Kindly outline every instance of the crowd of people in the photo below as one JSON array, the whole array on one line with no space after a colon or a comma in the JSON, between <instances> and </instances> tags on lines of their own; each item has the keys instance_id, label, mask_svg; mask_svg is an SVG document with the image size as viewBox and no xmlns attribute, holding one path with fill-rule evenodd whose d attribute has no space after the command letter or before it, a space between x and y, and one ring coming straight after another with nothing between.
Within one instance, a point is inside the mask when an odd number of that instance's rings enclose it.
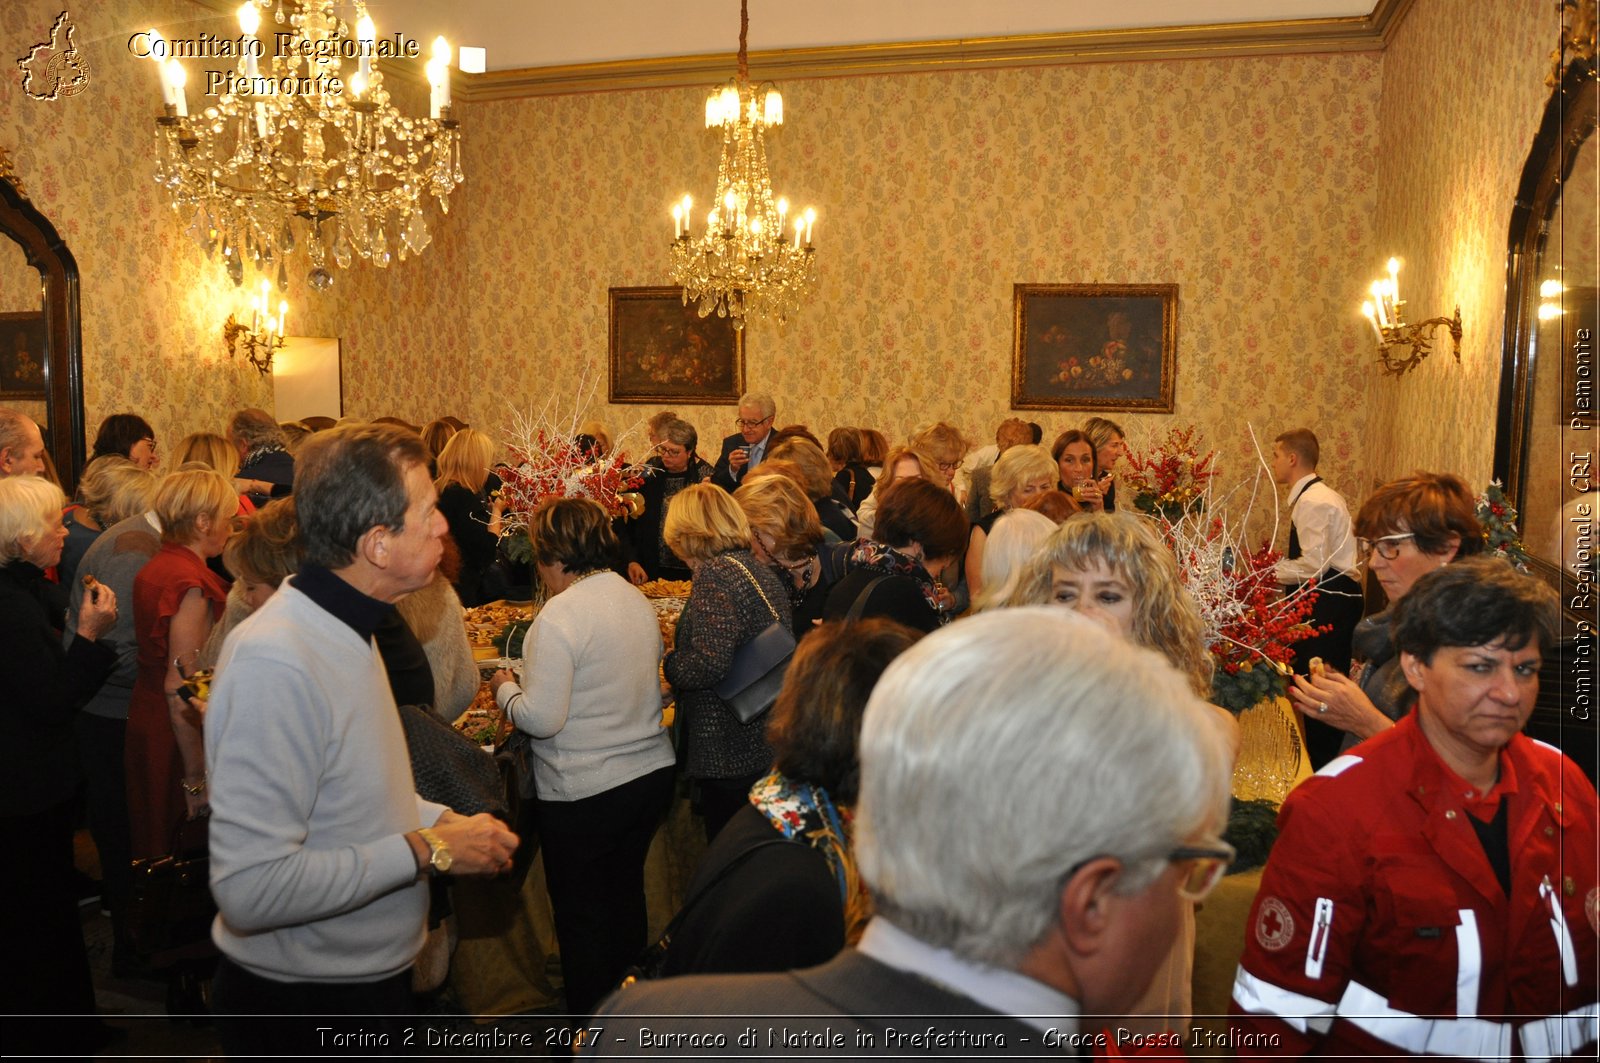
<instances>
[{"instance_id":1,"label":"crowd of people","mask_svg":"<svg viewBox=\"0 0 1600 1063\"><path fill-rule=\"evenodd\" d=\"M1058 432L1008 418L982 448L947 421L922 426L896 445L871 428L778 426L772 397L749 393L714 458L690 422L667 410L652 419L637 514L578 497L550 498L525 518L531 565L508 554L495 440L456 420L279 424L259 409L181 441L164 467L151 426L132 412L106 418L72 501L53 482L37 424L0 409L0 623L15 652L3 664L7 826L41 854L5 926L43 964L7 974L7 1011L94 1014L94 998L73 902L73 834L84 815L101 859L119 970L191 986L208 979L225 1052L300 1051L343 1016L398 1035L415 1005L414 965L441 907L436 886L460 876L499 877L539 847L572 1023L606 1028L586 1053L784 1054L784 1046L736 1044L746 1014L792 1016L797 1047L844 1033L859 1051L900 1054L890 1016L919 1016L931 1043L976 1054L1093 1053L1121 1031L1173 1048L1188 1031L1196 906L1229 868L1229 784L1241 737L1233 716L1215 705L1204 623L1159 525L1116 496L1126 433L1101 416ZM1290 793L1247 925L1232 1002L1233 1054L1573 1055L1592 1050L1597 1026L1595 788L1562 753L1525 737L1541 661L1561 636L1552 590L1484 552L1471 493L1455 475L1421 472L1378 487L1355 510L1319 475L1316 435L1294 428L1274 440L1271 472L1288 493L1291 538L1276 574L1286 594L1320 591L1290 690L1317 774ZM453 721L479 689L462 610L528 590L544 604L488 687L527 750L520 806L470 815L420 796L402 705ZM167 854L198 823L207 837L216 914L207 954L162 964L124 934L134 862ZM709 844L667 934L648 954L645 858L682 785ZM784 645L782 690L754 712L735 681L774 640ZM663 578L689 582L670 650L639 584ZM591 421L575 442L598 459L613 451L608 427ZM1382 585L1387 607L1362 618L1362 567ZM92 1048L108 1031L82 1023L71 1034ZM644 979L617 988L647 955Z\"/></svg>"}]
</instances>

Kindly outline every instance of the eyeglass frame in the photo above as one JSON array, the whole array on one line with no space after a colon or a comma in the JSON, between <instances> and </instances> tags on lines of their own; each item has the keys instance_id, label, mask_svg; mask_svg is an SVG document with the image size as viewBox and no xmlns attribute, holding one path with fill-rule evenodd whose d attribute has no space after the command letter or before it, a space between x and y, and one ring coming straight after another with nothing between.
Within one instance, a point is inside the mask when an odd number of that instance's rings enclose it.
<instances>
[{"instance_id":1,"label":"eyeglass frame","mask_svg":"<svg viewBox=\"0 0 1600 1063\"><path fill-rule=\"evenodd\" d=\"M1399 544L1407 540L1416 540L1416 533L1409 532L1387 535L1370 540L1357 537L1358 560L1367 560L1375 549L1383 560L1390 561L1396 560L1400 555ZM1382 544L1394 544L1387 548Z\"/></svg>"},{"instance_id":2,"label":"eyeglass frame","mask_svg":"<svg viewBox=\"0 0 1600 1063\"><path fill-rule=\"evenodd\" d=\"M961 468L962 462L958 460L953 462L935 462L936 466L941 472L948 473L953 473Z\"/></svg>"},{"instance_id":3,"label":"eyeglass frame","mask_svg":"<svg viewBox=\"0 0 1600 1063\"><path fill-rule=\"evenodd\" d=\"M741 418L736 418L734 423L741 429L752 429L773 420L775 415L768 415L758 420L751 421Z\"/></svg>"},{"instance_id":4,"label":"eyeglass frame","mask_svg":"<svg viewBox=\"0 0 1600 1063\"><path fill-rule=\"evenodd\" d=\"M1193 872L1179 883L1177 891L1180 898L1193 902L1202 901L1210 894L1237 857L1237 851L1226 841L1217 838L1214 845L1180 846L1168 852L1163 859L1171 864L1187 861L1211 861L1210 868L1206 873L1204 886L1198 889L1191 887ZM1081 861L1070 868L1065 879L1070 879L1089 863L1107 854L1102 854Z\"/></svg>"}]
</instances>

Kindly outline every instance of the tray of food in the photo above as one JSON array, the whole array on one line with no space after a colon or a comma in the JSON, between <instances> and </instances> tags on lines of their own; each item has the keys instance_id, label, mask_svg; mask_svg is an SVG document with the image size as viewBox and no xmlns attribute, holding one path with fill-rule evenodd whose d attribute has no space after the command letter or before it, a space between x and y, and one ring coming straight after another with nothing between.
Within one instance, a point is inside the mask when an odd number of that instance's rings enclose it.
<instances>
[{"instance_id":1,"label":"tray of food","mask_svg":"<svg viewBox=\"0 0 1600 1063\"><path fill-rule=\"evenodd\" d=\"M482 662L504 657L519 657L526 629L538 611L538 606L530 601L510 601L501 600L465 610L465 619L468 637L475 660Z\"/></svg>"},{"instance_id":2,"label":"tray of food","mask_svg":"<svg viewBox=\"0 0 1600 1063\"><path fill-rule=\"evenodd\" d=\"M659 579L646 582L638 587L646 597L654 599L667 598L687 598L690 592L691 582L686 580L664 580Z\"/></svg>"},{"instance_id":3,"label":"tray of food","mask_svg":"<svg viewBox=\"0 0 1600 1063\"><path fill-rule=\"evenodd\" d=\"M514 730L514 726L499 709L488 681L484 680L471 704L453 723L454 728L479 745L486 747L497 747L504 743Z\"/></svg>"}]
</instances>

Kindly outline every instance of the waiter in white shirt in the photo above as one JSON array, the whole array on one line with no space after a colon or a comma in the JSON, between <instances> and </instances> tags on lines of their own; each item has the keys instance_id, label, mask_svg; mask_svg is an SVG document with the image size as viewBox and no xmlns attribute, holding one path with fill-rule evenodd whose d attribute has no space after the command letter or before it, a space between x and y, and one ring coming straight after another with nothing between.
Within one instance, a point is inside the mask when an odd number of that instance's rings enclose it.
<instances>
[{"instance_id":1,"label":"waiter in white shirt","mask_svg":"<svg viewBox=\"0 0 1600 1063\"><path fill-rule=\"evenodd\" d=\"M1315 473L1321 452L1314 432L1302 428L1283 433L1274 440L1271 466L1275 482L1288 486L1291 517L1288 553L1276 566L1276 575L1288 594L1315 578L1317 598L1308 622L1316 627L1330 629L1294 645L1294 670L1305 675L1312 658L1320 658L1326 667L1348 675L1353 632L1363 613L1362 589L1356 573L1358 564L1356 541L1346 500ZM1306 744L1313 771L1337 756L1344 733L1320 721L1306 717Z\"/></svg>"}]
</instances>

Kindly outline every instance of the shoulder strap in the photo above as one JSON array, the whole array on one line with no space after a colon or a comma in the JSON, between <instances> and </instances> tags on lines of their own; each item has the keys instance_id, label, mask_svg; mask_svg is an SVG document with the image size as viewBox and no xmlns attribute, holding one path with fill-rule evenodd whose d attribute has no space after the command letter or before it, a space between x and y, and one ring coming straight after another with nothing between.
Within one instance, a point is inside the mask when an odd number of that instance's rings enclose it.
<instances>
[{"instance_id":1,"label":"shoulder strap","mask_svg":"<svg viewBox=\"0 0 1600 1063\"><path fill-rule=\"evenodd\" d=\"M781 623L779 616L756 579L746 566L739 560L730 557L731 561L735 564L757 590L758 594L771 613L774 623Z\"/></svg>"},{"instance_id":2,"label":"shoulder strap","mask_svg":"<svg viewBox=\"0 0 1600 1063\"><path fill-rule=\"evenodd\" d=\"M664 943L668 943L692 909L718 885L724 881L756 852L764 848L774 845L797 844L780 835L774 838L763 840L741 851L732 859L700 890L686 900L683 905L664 930L659 940Z\"/></svg>"},{"instance_id":3,"label":"shoulder strap","mask_svg":"<svg viewBox=\"0 0 1600 1063\"><path fill-rule=\"evenodd\" d=\"M872 591L889 576L879 574L869 581L857 595L850 608L843 619L847 623L859 620Z\"/></svg>"}]
</instances>

